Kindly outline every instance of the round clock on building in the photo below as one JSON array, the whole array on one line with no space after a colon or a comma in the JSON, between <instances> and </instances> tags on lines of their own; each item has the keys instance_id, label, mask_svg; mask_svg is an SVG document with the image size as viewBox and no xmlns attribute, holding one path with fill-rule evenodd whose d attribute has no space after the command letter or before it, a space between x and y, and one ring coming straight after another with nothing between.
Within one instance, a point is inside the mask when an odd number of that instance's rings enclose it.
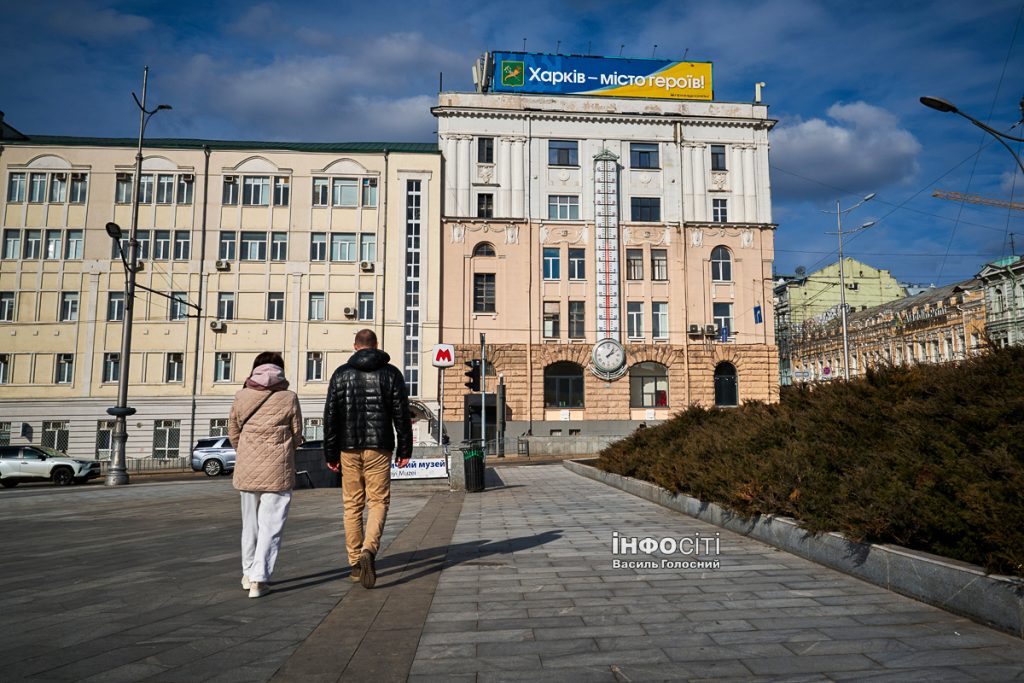
<instances>
[{"instance_id":1,"label":"round clock on building","mask_svg":"<svg viewBox=\"0 0 1024 683\"><path fill-rule=\"evenodd\" d=\"M592 361L595 367L599 370L606 373L613 373L621 368L625 363L625 352L621 344L613 338L607 338L597 342L594 347L592 353Z\"/></svg>"}]
</instances>

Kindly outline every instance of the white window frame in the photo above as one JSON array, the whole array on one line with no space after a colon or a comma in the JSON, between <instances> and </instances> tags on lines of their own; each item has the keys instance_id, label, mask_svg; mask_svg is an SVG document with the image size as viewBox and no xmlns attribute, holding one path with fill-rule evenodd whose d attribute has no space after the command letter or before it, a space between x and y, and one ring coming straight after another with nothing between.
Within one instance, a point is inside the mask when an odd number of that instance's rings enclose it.
<instances>
[{"instance_id":1,"label":"white window frame","mask_svg":"<svg viewBox=\"0 0 1024 683\"><path fill-rule=\"evenodd\" d=\"M643 339L645 335L644 330L643 312L644 302L627 302L627 337L630 339Z\"/></svg>"},{"instance_id":2,"label":"white window frame","mask_svg":"<svg viewBox=\"0 0 1024 683\"><path fill-rule=\"evenodd\" d=\"M215 352L214 383L223 383L232 381L233 352Z\"/></svg>"}]
</instances>

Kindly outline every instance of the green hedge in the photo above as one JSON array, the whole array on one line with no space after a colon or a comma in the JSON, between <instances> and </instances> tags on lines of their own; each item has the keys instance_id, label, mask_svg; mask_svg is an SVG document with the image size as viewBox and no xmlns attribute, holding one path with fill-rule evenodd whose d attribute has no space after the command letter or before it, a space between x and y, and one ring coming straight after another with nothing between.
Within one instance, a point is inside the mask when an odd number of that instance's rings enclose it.
<instances>
[{"instance_id":1,"label":"green hedge","mask_svg":"<svg viewBox=\"0 0 1024 683\"><path fill-rule=\"evenodd\" d=\"M856 540L893 543L984 566L991 572L1024 576L1024 348L997 351L960 364L885 368L852 381L788 388L777 405L753 404L726 410L693 407L654 428L639 431L602 451L598 465L607 471L648 480L670 490L724 505L746 515L773 513L794 517L812 532L838 531Z\"/></svg>"}]
</instances>

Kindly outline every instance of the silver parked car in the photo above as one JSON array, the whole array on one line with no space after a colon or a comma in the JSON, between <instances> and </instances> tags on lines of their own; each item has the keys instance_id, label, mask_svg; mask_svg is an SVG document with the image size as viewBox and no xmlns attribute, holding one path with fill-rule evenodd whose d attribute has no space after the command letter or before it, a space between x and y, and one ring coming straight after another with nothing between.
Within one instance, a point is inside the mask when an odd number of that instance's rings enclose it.
<instances>
[{"instance_id":1,"label":"silver parked car","mask_svg":"<svg viewBox=\"0 0 1024 683\"><path fill-rule=\"evenodd\" d=\"M55 485L63 486L75 483L82 483L101 475L101 466L99 461L80 460L72 458L63 453L47 447L22 445L23 446L0 446L0 485L10 488L21 482L51 480Z\"/></svg>"},{"instance_id":2,"label":"silver parked car","mask_svg":"<svg viewBox=\"0 0 1024 683\"><path fill-rule=\"evenodd\" d=\"M200 439L193 449L191 457L191 466L194 471L204 471L207 475L212 477L232 472L235 466L236 453L227 436Z\"/></svg>"}]
</instances>

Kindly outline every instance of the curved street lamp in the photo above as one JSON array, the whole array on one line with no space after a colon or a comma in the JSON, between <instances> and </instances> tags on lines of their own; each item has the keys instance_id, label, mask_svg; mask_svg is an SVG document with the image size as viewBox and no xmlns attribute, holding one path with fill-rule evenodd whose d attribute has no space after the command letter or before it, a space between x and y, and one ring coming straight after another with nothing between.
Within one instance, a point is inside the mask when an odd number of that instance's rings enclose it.
<instances>
[{"instance_id":1,"label":"curved street lamp","mask_svg":"<svg viewBox=\"0 0 1024 683\"><path fill-rule=\"evenodd\" d=\"M115 418L115 423L110 464L105 482L109 486L124 485L129 483L126 465L127 418L137 411L127 405L133 316L133 302L135 294L138 250L137 232L138 228L139 196L143 157L142 151L146 124L158 111L171 109L171 105L161 104L151 110L146 109L148 70L145 66L141 102L133 91L132 96L140 111L140 125L133 186L131 223L129 235L129 250L126 271L125 306L119 369L117 404L105 411ZM119 241L121 236L121 230L116 224L108 223L107 228L108 235Z\"/></svg>"},{"instance_id":2,"label":"curved street lamp","mask_svg":"<svg viewBox=\"0 0 1024 683\"><path fill-rule=\"evenodd\" d=\"M994 129L973 117L961 111L952 103L945 99L929 96L923 96L918 99L922 104L928 107L944 113L954 113L964 118L991 135L1010 152L1020 169L1024 174L1024 164L1020 157L1005 140L1024 142L1024 138L1016 137ZM1021 114L1024 121L1024 98L1022 98L1020 104Z\"/></svg>"}]
</instances>

